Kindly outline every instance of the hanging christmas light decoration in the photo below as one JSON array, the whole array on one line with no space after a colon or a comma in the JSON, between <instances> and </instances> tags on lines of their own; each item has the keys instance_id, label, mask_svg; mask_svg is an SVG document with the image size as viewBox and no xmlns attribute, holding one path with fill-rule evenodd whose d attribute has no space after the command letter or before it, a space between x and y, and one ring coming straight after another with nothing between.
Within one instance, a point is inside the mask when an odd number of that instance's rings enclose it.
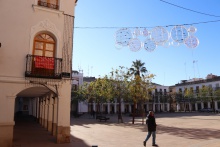
<instances>
[{"instance_id":1,"label":"hanging christmas light decoration","mask_svg":"<svg viewBox=\"0 0 220 147\"><path fill-rule=\"evenodd\" d=\"M171 44L168 40L166 43L165 41L162 45L163 47L168 48Z\"/></svg>"},{"instance_id":2,"label":"hanging christmas light decoration","mask_svg":"<svg viewBox=\"0 0 220 147\"><path fill-rule=\"evenodd\" d=\"M174 46L175 47L179 46L180 44L180 43L175 41L171 41L170 45Z\"/></svg>"},{"instance_id":3,"label":"hanging christmas light decoration","mask_svg":"<svg viewBox=\"0 0 220 147\"><path fill-rule=\"evenodd\" d=\"M128 46L130 39L132 39L132 35L131 31L127 28L121 28L123 29L119 29L116 33L115 35L116 43L117 44L123 46Z\"/></svg>"},{"instance_id":4,"label":"hanging christmas light decoration","mask_svg":"<svg viewBox=\"0 0 220 147\"><path fill-rule=\"evenodd\" d=\"M194 35L192 34L196 33L197 30L198 29L193 26L190 26L187 31L191 34Z\"/></svg>"},{"instance_id":5,"label":"hanging christmas light decoration","mask_svg":"<svg viewBox=\"0 0 220 147\"><path fill-rule=\"evenodd\" d=\"M136 37L137 37L141 35L141 31L137 28L136 28L133 33L135 38Z\"/></svg>"},{"instance_id":6,"label":"hanging christmas light decoration","mask_svg":"<svg viewBox=\"0 0 220 147\"><path fill-rule=\"evenodd\" d=\"M144 30L142 32L143 36L146 37L150 37L150 33L145 27Z\"/></svg>"},{"instance_id":7,"label":"hanging christmas light decoration","mask_svg":"<svg viewBox=\"0 0 220 147\"><path fill-rule=\"evenodd\" d=\"M123 48L123 46L118 44L119 43L115 43L115 48L119 50Z\"/></svg>"},{"instance_id":8,"label":"hanging christmas light decoration","mask_svg":"<svg viewBox=\"0 0 220 147\"><path fill-rule=\"evenodd\" d=\"M199 44L199 40L194 36L190 36L186 38L184 42L187 47L190 48L196 48Z\"/></svg>"},{"instance_id":9,"label":"hanging christmas light decoration","mask_svg":"<svg viewBox=\"0 0 220 147\"><path fill-rule=\"evenodd\" d=\"M150 39L146 39L144 42L144 49L149 52L151 52L155 50L157 46L155 42L154 41Z\"/></svg>"},{"instance_id":10,"label":"hanging christmas light decoration","mask_svg":"<svg viewBox=\"0 0 220 147\"><path fill-rule=\"evenodd\" d=\"M197 37L196 38L194 34L196 33L197 29L196 27L192 26L191 26L187 29L182 25L177 25L172 28L170 32L165 29L165 28L160 26L156 27L155 27L150 31L145 28L144 28L142 32L139 28L134 28L136 29L132 32L127 28L122 28L115 32L115 46L118 50L125 46L129 46L130 50L136 52L140 50L143 45L144 49L150 52L154 51L157 47L158 46L162 46L166 48L170 46L179 46L180 44L184 44L189 48L195 48L199 45L199 41ZM145 38L145 41L142 43L140 39L137 37L142 36Z\"/></svg>"},{"instance_id":11,"label":"hanging christmas light decoration","mask_svg":"<svg viewBox=\"0 0 220 147\"><path fill-rule=\"evenodd\" d=\"M183 26L174 26L176 27L172 28L171 32L171 36L174 41L180 43L184 43L184 40L189 36L188 33L187 29Z\"/></svg>"},{"instance_id":12,"label":"hanging christmas light decoration","mask_svg":"<svg viewBox=\"0 0 220 147\"><path fill-rule=\"evenodd\" d=\"M131 39L129 42L129 46L130 50L136 52L140 50L141 48L141 41L137 38L133 38L135 39Z\"/></svg>"},{"instance_id":13,"label":"hanging christmas light decoration","mask_svg":"<svg viewBox=\"0 0 220 147\"><path fill-rule=\"evenodd\" d=\"M161 45L169 40L169 34L167 30L165 28L161 27L156 27L152 29L151 34L151 38L157 45Z\"/></svg>"}]
</instances>

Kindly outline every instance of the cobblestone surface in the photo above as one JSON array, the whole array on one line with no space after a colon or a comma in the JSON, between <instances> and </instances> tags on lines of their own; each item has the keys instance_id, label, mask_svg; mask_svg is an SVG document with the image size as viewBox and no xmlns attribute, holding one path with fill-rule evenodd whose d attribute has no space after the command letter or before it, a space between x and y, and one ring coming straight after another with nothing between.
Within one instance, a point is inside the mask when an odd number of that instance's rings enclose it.
<instances>
[{"instance_id":1,"label":"cobblestone surface","mask_svg":"<svg viewBox=\"0 0 220 147\"><path fill-rule=\"evenodd\" d=\"M132 117L127 116L123 116L124 123L118 123L117 116L115 115L107 115L111 118L106 122L99 122L99 120L94 119L89 115L85 114L79 118L71 118L71 144L56 144L53 136L42 127L38 124L34 122L27 122L17 123L14 130L14 147L93 147L143 147L143 141L147 134L147 128L145 124L142 124L142 118L135 118L135 124L132 124ZM155 114L157 124L158 124L157 130L156 143L161 147L220 147L220 114L208 113L159 113ZM146 146L151 146L153 140L149 139Z\"/></svg>"}]
</instances>

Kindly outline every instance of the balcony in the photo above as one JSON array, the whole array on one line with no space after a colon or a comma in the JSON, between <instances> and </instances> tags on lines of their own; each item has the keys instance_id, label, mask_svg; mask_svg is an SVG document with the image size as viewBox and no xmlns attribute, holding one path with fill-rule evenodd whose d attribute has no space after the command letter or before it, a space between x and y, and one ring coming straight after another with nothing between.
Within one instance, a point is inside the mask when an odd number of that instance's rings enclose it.
<instances>
[{"instance_id":1,"label":"balcony","mask_svg":"<svg viewBox=\"0 0 220 147\"><path fill-rule=\"evenodd\" d=\"M26 57L26 66L25 77L45 78L54 79L61 79L62 77L62 60L61 58L57 58L41 56L32 55L28 54Z\"/></svg>"},{"instance_id":2,"label":"balcony","mask_svg":"<svg viewBox=\"0 0 220 147\"><path fill-rule=\"evenodd\" d=\"M50 8L55 9L59 10L57 9L59 9L58 1L56 0L54 0L48 3L48 0L38 0L38 5L41 6ZM52 2L53 2L53 3L52 4Z\"/></svg>"}]
</instances>

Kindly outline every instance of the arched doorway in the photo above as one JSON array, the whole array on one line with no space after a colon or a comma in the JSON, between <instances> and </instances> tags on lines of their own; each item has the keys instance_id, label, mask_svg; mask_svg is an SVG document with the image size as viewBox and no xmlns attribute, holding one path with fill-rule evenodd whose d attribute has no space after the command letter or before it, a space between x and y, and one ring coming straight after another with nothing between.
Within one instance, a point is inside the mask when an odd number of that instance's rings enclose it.
<instances>
[{"instance_id":1,"label":"arched doorway","mask_svg":"<svg viewBox=\"0 0 220 147\"><path fill-rule=\"evenodd\" d=\"M56 98L54 93L47 87L40 85L36 86L27 88L18 93L16 99L15 98L14 120L15 122L13 138L14 138L13 145L21 144L21 142L24 143L28 140L32 140L32 142L36 142L40 141L47 142L56 142L56 137L57 117L57 98ZM46 136L43 138L39 138L39 134L41 136ZM46 132L44 131L47 130Z\"/></svg>"}]
</instances>

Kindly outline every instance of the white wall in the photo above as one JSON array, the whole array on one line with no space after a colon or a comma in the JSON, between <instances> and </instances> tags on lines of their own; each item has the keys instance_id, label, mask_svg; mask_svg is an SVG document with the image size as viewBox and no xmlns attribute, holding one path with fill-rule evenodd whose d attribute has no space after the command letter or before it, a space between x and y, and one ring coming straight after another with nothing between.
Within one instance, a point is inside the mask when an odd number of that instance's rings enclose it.
<instances>
[{"instance_id":1,"label":"white wall","mask_svg":"<svg viewBox=\"0 0 220 147\"><path fill-rule=\"evenodd\" d=\"M79 102L78 105L78 112L80 113L84 113L88 112L88 103L86 102Z\"/></svg>"}]
</instances>

